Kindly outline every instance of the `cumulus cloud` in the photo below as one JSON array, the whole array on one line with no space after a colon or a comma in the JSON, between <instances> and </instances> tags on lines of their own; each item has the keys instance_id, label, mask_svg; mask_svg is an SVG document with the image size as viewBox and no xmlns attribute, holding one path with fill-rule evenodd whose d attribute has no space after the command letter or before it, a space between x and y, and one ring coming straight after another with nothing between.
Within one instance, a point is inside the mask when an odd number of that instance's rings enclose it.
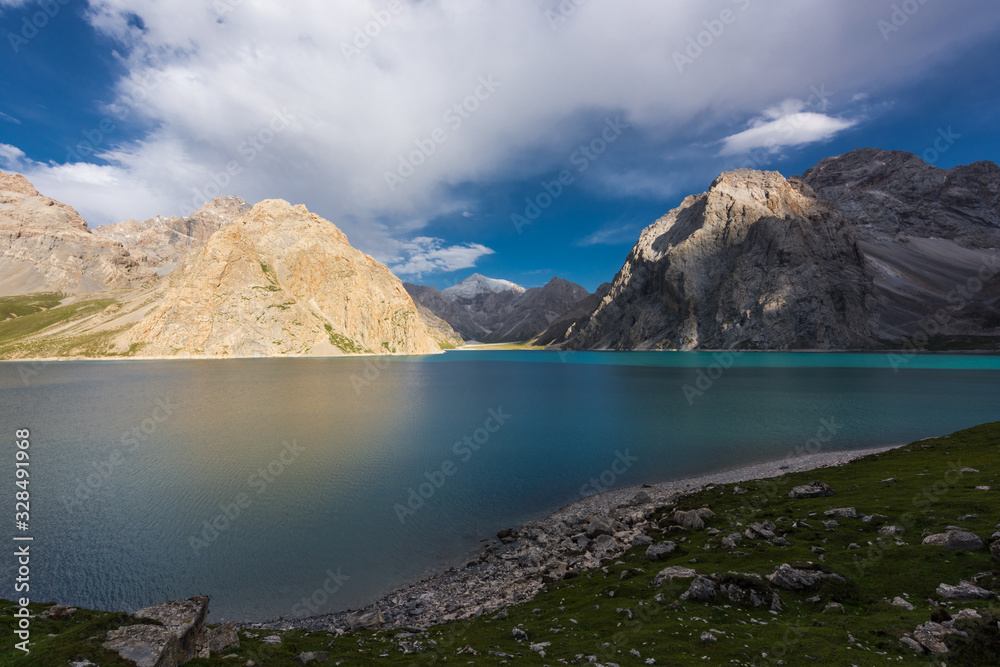
<instances>
[{"instance_id":1,"label":"cumulus cloud","mask_svg":"<svg viewBox=\"0 0 1000 667\"><path fill-rule=\"evenodd\" d=\"M672 3L649 0L583 3L564 21L552 22L546 11L560 12L557 0L529 3L486 0L401 0L401 11L390 13L384 0L259 2L248 0L89 0L88 21L115 42L124 70L113 99L106 100L108 115L130 110L120 136L97 147L98 165L30 163L30 178L49 195L74 204L91 224L180 213L219 189L253 202L277 196L304 205L339 225L357 246L382 260L405 256L404 245L436 216L478 209L475 191L497 181L548 177L566 167L567 156L602 129L605 116L620 115L633 129L587 170L586 178L612 196L662 196L664 189L691 178L691 165L664 164L656 157L725 138L725 154L774 139L789 147L831 136L851 121L836 117L836 108L759 116L781 99L807 97L809 87L822 82L840 101L868 91L882 94L998 28L1000 20L991 0L972 0L957 13L944 3L928 3L887 45L876 25L888 12L881 2L812 3L790 0L751 4L681 73L672 57L734 2ZM760 123L735 133L733 123L756 115ZM271 127L277 113L291 117L279 132ZM715 148L698 158L714 171ZM470 242L482 221L467 221ZM754 53L752 72L746 68L746 53ZM387 173L402 179L389 188ZM641 164L644 173L622 177ZM775 35L762 49L761 35Z\"/></svg>"},{"instance_id":2,"label":"cumulus cloud","mask_svg":"<svg viewBox=\"0 0 1000 667\"><path fill-rule=\"evenodd\" d=\"M767 109L758 117L752 120L748 129L724 138L720 155L737 155L761 148L771 151L777 151L784 147L793 147L828 140L840 132L856 125L857 121L834 117L825 114L807 110L806 102L794 99L790 99Z\"/></svg>"},{"instance_id":3,"label":"cumulus cloud","mask_svg":"<svg viewBox=\"0 0 1000 667\"><path fill-rule=\"evenodd\" d=\"M441 238L417 237L410 242L404 244L399 248L403 256L389 266L395 274L419 277L425 274L440 272L449 272L474 267L480 257L493 254L493 250L481 244L473 243L447 246Z\"/></svg>"}]
</instances>

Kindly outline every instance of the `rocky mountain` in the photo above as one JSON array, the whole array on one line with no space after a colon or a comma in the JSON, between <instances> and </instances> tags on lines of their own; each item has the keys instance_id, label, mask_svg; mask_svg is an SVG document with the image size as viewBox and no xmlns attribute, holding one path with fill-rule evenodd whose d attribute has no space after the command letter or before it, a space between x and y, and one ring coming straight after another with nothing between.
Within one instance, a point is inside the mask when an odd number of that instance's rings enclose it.
<instances>
[{"instance_id":1,"label":"rocky mountain","mask_svg":"<svg viewBox=\"0 0 1000 667\"><path fill-rule=\"evenodd\" d=\"M217 197L186 218L160 216L144 221L132 219L118 223L100 226L92 230L95 235L119 242L142 264L152 269L161 275L165 275L181 264L188 254L205 244L214 233L237 220L250 210L251 206L237 196Z\"/></svg>"},{"instance_id":2,"label":"rocky mountain","mask_svg":"<svg viewBox=\"0 0 1000 667\"><path fill-rule=\"evenodd\" d=\"M604 298L611 291L612 283L602 283L595 292L586 296L580 300L568 311L554 320L539 334L531 342L535 345L549 345L560 341L564 341L573 336L584 326L589 322L591 316L596 310Z\"/></svg>"},{"instance_id":3,"label":"rocky mountain","mask_svg":"<svg viewBox=\"0 0 1000 667\"><path fill-rule=\"evenodd\" d=\"M58 292L76 294L95 292L111 288L135 286L155 277L154 273L140 264L121 243L94 235L77 211L71 207L40 194L22 175L0 172L0 295L12 295L39 292Z\"/></svg>"},{"instance_id":4,"label":"rocky mountain","mask_svg":"<svg viewBox=\"0 0 1000 667\"><path fill-rule=\"evenodd\" d=\"M736 348L759 349L819 348L826 349L869 347L874 343L876 304L872 275L846 219L830 204L818 199L807 185L789 181L776 172L739 170L719 175L706 193L687 197L679 206L644 230L605 297L590 318L568 341L573 348L652 349Z\"/></svg>"},{"instance_id":5,"label":"rocky mountain","mask_svg":"<svg viewBox=\"0 0 1000 667\"><path fill-rule=\"evenodd\" d=\"M574 283L555 277L545 286L526 290L511 282L474 274L460 283L439 292L435 287L404 284L415 300L425 305L436 315L450 324L464 339L490 343L526 341L533 338L587 295L587 290Z\"/></svg>"},{"instance_id":6,"label":"rocky mountain","mask_svg":"<svg viewBox=\"0 0 1000 667\"><path fill-rule=\"evenodd\" d=\"M736 348L741 349L834 349L996 345L1000 332L1000 169L987 161L948 170L936 168L908 153L863 149L824 160L801 176L786 179L776 172L739 170L722 174L705 193L686 198L681 205L644 230L606 296L589 312L559 331L555 326L536 342L573 348L654 349Z\"/></svg>"},{"instance_id":7,"label":"rocky mountain","mask_svg":"<svg viewBox=\"0 0 1000 667\"><path fill-rule=\"evenodd\" d=\"M399 280L383 265L350 246L345 235L331 223L298 206L279 200L269 200L259 203L239 221L220 230L168 277L162 298L125 334L123 343L137 350L138 356L269 356L291 354L331 355L370 352L378 353L423 354L441 350L423 323L415 305Z\"/></svg>"}]
</instances>

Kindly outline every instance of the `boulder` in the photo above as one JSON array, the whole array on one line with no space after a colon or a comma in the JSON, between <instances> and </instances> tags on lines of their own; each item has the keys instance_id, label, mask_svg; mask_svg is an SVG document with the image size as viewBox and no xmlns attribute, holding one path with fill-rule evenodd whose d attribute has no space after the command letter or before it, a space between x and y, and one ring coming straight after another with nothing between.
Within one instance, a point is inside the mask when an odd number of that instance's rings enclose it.
<instances>
[{"instance_id":1,"label":"boulder","mask_svg":"<svg viewBox=\"0 0 1000 667\"><path fill-rule=\"evenodd\" d=\"M943 599L964 600L990 599L996 596L993 592L975 585L967 581L962 581L959 585L953 586L943 583L938 586L936 590L937 596Z\"/></svg>"},{"instance_id":2,"label":"boulder","mask_svg":"<svg viewBox=\"0 0 1000 667\"><path fill-rule=\"evenodd\" d=\"M613 536L615 531L611 523L606 519L598 517L590 521L586 530L586 536L591 539L593 539L601 535Z\"/></svg>"},{"instance_id":3,"label":"boulder","mask_svg":"<svg viewBox=\"0 0 1000 667\"><path fill-rule=\"evenodd\" d=\"M905 531L902 527L894 525L887 525L879 528L878 532L883 535L894 536L902 534Z\"/></svg>"},{"instance_id":4,"label":"boulder","mask_svg":"<svg viewBox=\"0 0 1000 667\"><path fill-rule=\"evenodd\" d=\"M116 652L126 661L130 661L138 667L174 667L180 664L182 652L179 637L168 628L156 625L140 624L138 625L124 626L108 632L103 646L107 649Z\"/></svg>"},{"instance_id":5,"label":"boulder","mask_svg":"<svg viewBox=\"0 0 1000 667\"><path fill-rule=\"evenodd\" d=\"M196 656L201 647L205 632L205 623L208 613L210 600L208 596L201 596L183 600L171 601L141 609L134 614L137 618L157 621L176 636L179 642L181 661L186 661Z\"/></svg>"},{"instance_id":6,"label":"boulder","mask_svg":"<svg viewBox=\"0 0 1000 667\"><path fill-rule=\"evenodd\" d=\"M512 528L506 528L499 531L496 535L502 544L509 544L517 540L519 537L518 531Z\"/></svg>"},{"instance_id":7,"label":"boulder","mask_svg":"<svg viewBox=\"0 0 1000 667\"><path fill-rule=\"evenodd\" d=\"M994 560L1000 561L1000 540L996 540L990 544L990 550Z\"/></svg>"},{"instance_id":8,"label":"boulder","mask_svg":"<svg viewBox=\"0 0 1000 667\"><path fill-rule=\"evenodd\" d=\"M631 506L637 506L652 503L653 500L650 494L646 491L643 490L636 493L631 500L630 503Z\"/></svg>"},{"instance_id":9,"label":"boulder","mask_svg":"<svg viewBox=\"0 0 1000 667\"><path fill-rule=\"evenodd\" d=\"M857 513L855 507L845 507L843 508L835 508L825 511L824 514L829 517L838 518L857 518Z\"/></svg>"},{"instance_id":10,"label":"boulder","mask_svg":"<svg viewBox=\"0 0 1000 667\"><path fill-rule=\"evenodd\" d=\"M786 563L779 566L774 573L767 575L767 579L776 587L788 590L802 590L817 585L825 579L833 579L843 582L844 578L839 575L813 570L807 570L794 568Z\"/></svg>"},{"instance_id":11,"label":"boulder","mask_svg":"<svg viewBox=\"0 0 1000 667\"><path fill-rule=\"evenodd\" d=\"M712 600L716 595L716 586L714 581L710 578L702 576L697 576L691 584L687 591L679 597L683 600L706 601Z\"/></svg>"},{"instance_id":12,"label":"boulder","mask_svg":"<svg viewBox=\"0 0 1000 667\"><path fill-rule=\"evenodd\" d=\"M78 609L58 604L54 604L42 613L41 616L47 618L58 621L64 620L71 617Z\"/></svg>"},{"instance_id":13,"label":"boulder","mask_svg":"<svg viewBox=\"0 0 1000 667\"><path fill-rule=\"evenodd\" d=\"M699 575L694 569L677 566L672 566L663 569L654 577L654 586L658 587L666 581L670 581L676 578L693 578Z\"/></svg>"},{"instance_id":14,"label":"boulder","mask_svg":"<svg viewBox=\"0 0 1000 667\"><path fill-rule=\"evenodd\" d=\"M646 559L654 562L660 560L677 550L677 544L672 541L665 542L654 544L648 547L645 553Z\"/></svg>"},{"instance_id":15,"label":"boulder","mask_svg":"<svg viewBox=\"0 0 1000 667\"><path fill-rule=\"evenodd\" d=\"M808 484L794 487L789 493L789 497L795 499L802 499L831 496L835 493L833 489L824 483L819 481L814 481Z\"/></svg>"},{"instance_id":16,"label":"boulder","mask_svg":"<svg viewBox=\"0 0 1000 667\"><path fill-rule=\"evenodd\" d=\"M922 542L923 545L938 546L953 550L976 551L985 548L985 542L975 534L967 531L957 530L949 530L948 532L930 535L924 538Z\"/></svg>"},{"instance_id":17,"label":"boulder","mask_svg":"<svg viewBox=\"0 0 1000 667\"><path fill-rule=\"evenodd\" d=\"M675 511L673 518L676 523L683 527L695 530L702 530L705 526L705 519L714 517L716 515L708 508L702 508L694 510L686 511L679 510Z\"/></svg>"},{"instance_id":18,"label":"boulder","mask_svg":"<svg viewBox=\"0 0 1000 667\"><path fill-rule=\"evenodd\" d=\"M910 611L914 611L914 606L908 601L901 597L897 596L891 602L892 605L901 607Z\"/></svg>"},{"instance_id":19,"label":"boulder","mask_svg":"<svg viewBox=\"0 0 1000 667\"><path fill-rule=\"evenodd\" d=\"M238 634L234 626L227 624L215 628L211 628L206 630L204 641L205 645L212 654L221 654L231 648L238 648L240 644Z\"/></svg>"},{"instance_id":20,"label":"boulder","mask_svg":"<svg viewBox=\"0 0 1000 667\"><path fill-rule=\"evenodd\" d=\"M933 654L945 653L949 651L944 640L947 635L953 631L938 623L931 621L918 626L913 633L914 638L924 649Z\"/></svg>"},{"instance_id":21,"label":"boulder","mask_svg":"<svg viewBox=\"0 0 1000 667\"><path fill-rule=\"evenodd\" d=\"M318 652L304 652L294 657L296 658L293 659L303 665L307 665L313 662L322 663L327 661L328 657L328 652L324 651Z\"/></svg>"}]
</instances>

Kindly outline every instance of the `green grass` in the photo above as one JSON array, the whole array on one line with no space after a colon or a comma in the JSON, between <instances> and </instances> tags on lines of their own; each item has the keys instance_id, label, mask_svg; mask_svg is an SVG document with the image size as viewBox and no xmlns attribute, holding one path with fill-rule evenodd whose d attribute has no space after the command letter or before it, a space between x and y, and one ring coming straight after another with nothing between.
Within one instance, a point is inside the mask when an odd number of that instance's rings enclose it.
<instances>
[{"instance_id":1,"label":"green grass","mask_svg":"<svg viewBox=\"0 0 1000 667\"><path fill-rule=\"evenodd\" d=\"M341 334L333 332L332 326L328 323L324 323L324 327L328 334L330 343L346 354L372 353L372 351L350 338Z\"/></svg>"},{"instance_id":2,"label":"green grass","mask_svg":"<svg viewBox=\"0 0 1000 667\"><path fill-rule=\"evenodd\" d=\"M109 306L118 303L113 299L105 298L85 301L36 312L25 316L0 322L0 359L19 358L31 356L55 356L58 350L80 347L85 351L90 350L92 354L84 356L99 356L104 348L106 333L92 334L90 338L82 337L70 337L49 341L37 336L52 328L81 320L101 312Z\"/></svg>"},{"instance_id":3,"label":"green grass","mask_svg":"<svg viewBox=\"0 0 1000 667\"><path fill-rule=\"evenodd\" d=\"M0 322L22 317L57 307L64 297L61 293L36 293L27 295L0 297Z\"/></svg>"},{"instance_id":4,"label":"green grass","mask_svg":"<svg viewBox=\"0 0 1000 667\"><path fill-rule=\"evenodd\" d=\"M305 650L329 650L332 664L355 665L500 665L583 664L576 655L595 656L603 664L640 665L651 656L658 665L739 664L836 665L939 664L900 645L899 638L930 618L939 583L955 583L987 571L995 576L982 584L1000 591L1000 566L987 551L967 553L920 545L923 534L957 524L987 539L1000 519L1000 421L901 448L843 466L738 484L746 493L734 494L734 485L715 486L681 498L675 507L654 515L658 528L649 532L655 541L674 539L681 548L658 563L647 562L642 546L600 568L548 585L535 600L508 609L509 618L495 621L489 616L437 626L409 641L420 640L426 650L405 656L392 639L401 630L355 633L336 638L325 632L282 632L283 644L273 648L258 641L271 632L242 637L237 660L194 660L189 665L241 665L251 658L259 665L293 666L292 657ZM785 609L777 614L715 600L713 604L678 601L689 583L683 580L655 589L652 582L658 570L675 564L707 573L770 573L780 564L811 562L847 578L845 583L834 582L803 592L778 591ZM962 626L971 638L948 640L952 650L943 659L950 666L1000 664L1000 607L995 600L951 603L951 613L966 607L977 608L985 619ZM102 664L118 664L90 653L84 635L45 624L33 635L43 649L61 657L76 652ZM751 523L772 520L792 544L784 547L744 538L733 552L720 547L720 538ZM671 519L673 510L705 507L717 513L704 531L677 531ZM818 478L836 489L833 497L802 500L788 499L788 490ZM855 506L859 514L882 514L885 518L870 520L842 518L834 530L823 528L824 509ZM58 662L15 662L9 643L0 648L0 664L65 664ZM903 525L902 545L877 531L887 524ZM911 612L886 602L897 596L905 596L917 608ZM702 643L699 635L710 628L721 631L717 643ZM528 647L530 642L551 642L544 659ZM529 642L515 642L510 631L518 625L528 632ZM823 610L828 601L843 604L844 612ZM457 654L468 645L479 655ZM812 547L824 549L822 564ZM791 527L794 521L810 523L811 527ZM633 648L641 652L641 661L628 652ZM966 466L980 471L959 473ZM850 644L848 634L861 644Z\"/></svg>"}]
</instances>

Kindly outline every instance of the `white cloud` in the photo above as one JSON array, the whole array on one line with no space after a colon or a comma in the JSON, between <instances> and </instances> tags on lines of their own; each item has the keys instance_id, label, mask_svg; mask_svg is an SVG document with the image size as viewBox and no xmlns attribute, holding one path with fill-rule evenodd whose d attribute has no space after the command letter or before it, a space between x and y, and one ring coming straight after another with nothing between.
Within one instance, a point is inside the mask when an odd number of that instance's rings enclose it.
<instances>
[{"instance_id":1,"label":"white cloud","mask_svg":"<svg viewBox=\"0 0 1000 667\"><path fill-rule=\"evenodd\" d=\"M14 124L18 125L22 125L22 122L18 119L10 115L0 111L0 120Z\"/></svg>"},{"instance_id":2,"label":"white cloud","mask_svg":"<svg viewBox=\"0 0 1000 667\"><path fill-rule=\"evenodd\" d=\"M22 161L26 154L20 149L14 146L8 144L0 143L0 164L5 169L9 171L20 171L22 168Z\"/></svg>"},{"instance_id":3,"label":"white cloud","mask_svg":"<svg viewBox=\"0 0 1000 667\"><path fill-rule=\"evenodd\" d=\"M633 244L639 233L643 225L633 222L622 224L624 223L618 222L606 224L576 243L580 246L605 245Z\"/></svg>"},{"instance_id":4,"label":"white cloud","mask_svg":"<svg viewBox=\"0 0 1000 667\"><path fill-rule=\"evenodd\" d=\"M511 178L552 178L579 144L592 139L608 114L620 115L631 125L630 135L591 165L586 175L614 195L653 196L692 177L690 165L664 164L648 158L732 133L732 118L745 118L821 82L842 101L860 91L889 91L996 30L1000 20L992 1L972 0L956 13L945 3L929 3L887 44L875 25L887 13L881 2L802 3L798 0L753 3L681 73L672 57L733 2L673 3L645 0L584 3L554 32L544 13L559 2L528 3L487 0L404 0L402 12L379 25L372 14L385 11L385 0L321 1L89 0L88 20L116 42L125 71L107 113L130 109L127 128L104 140L98 151L106 162L99 167L30 163L30 177L45 194L75 205L91 225L182 212L217 188L253 202L277 196L304 205L342 227L354 244L379 258L401 257L401 244L439 214L477 209L473 187ZM784 111L726 139L725 149L738 150L789 135L788 146L831 136L850 122L816 110ZM426 142L438 128L445 136L394 191L386 186L385 173ZM295 120L259 149L248 150L247 137L265 137L275 113L286 108ZM348 59L343 51L367 26L375 36ZM500 86L485 95L479 78L492 76ZM477 109L456 117L453 107L467 100ZM638 163L646 172L643 179L621 175ZM24 3L0 0L5 7Z\"/></svg>"},{"instance_id":5,"label":"white cloud","mask_svg":"<svg viewBox=\"0 0 1000 667\"><path fill-rule=\"evenodd\" d=\"M760 148L770 151L777 151L784 147L793 147L828 140L838 133L857 124L857 121L834 117L813 111L804 111L807 107L805 102L795 99L788 99L779 104L764 110L760 116L752 120L748 129L724 138L720 155L738 155Z\"/></svg>"},{"instance_id":6,"label":"white cloud","mask_svg":"<svg viewBox=\"0 0 1000 667\"><path fill-rule=\"evenodd\" d=\"M447 246L442 239L426 237L417 237L410 242L402 245L400 249L402 256L389 266L395 274L419 277L424 274L452 271L474 267L480 257L495 254L492 249L477 243Z\"/></svg>"}]
</instances>

